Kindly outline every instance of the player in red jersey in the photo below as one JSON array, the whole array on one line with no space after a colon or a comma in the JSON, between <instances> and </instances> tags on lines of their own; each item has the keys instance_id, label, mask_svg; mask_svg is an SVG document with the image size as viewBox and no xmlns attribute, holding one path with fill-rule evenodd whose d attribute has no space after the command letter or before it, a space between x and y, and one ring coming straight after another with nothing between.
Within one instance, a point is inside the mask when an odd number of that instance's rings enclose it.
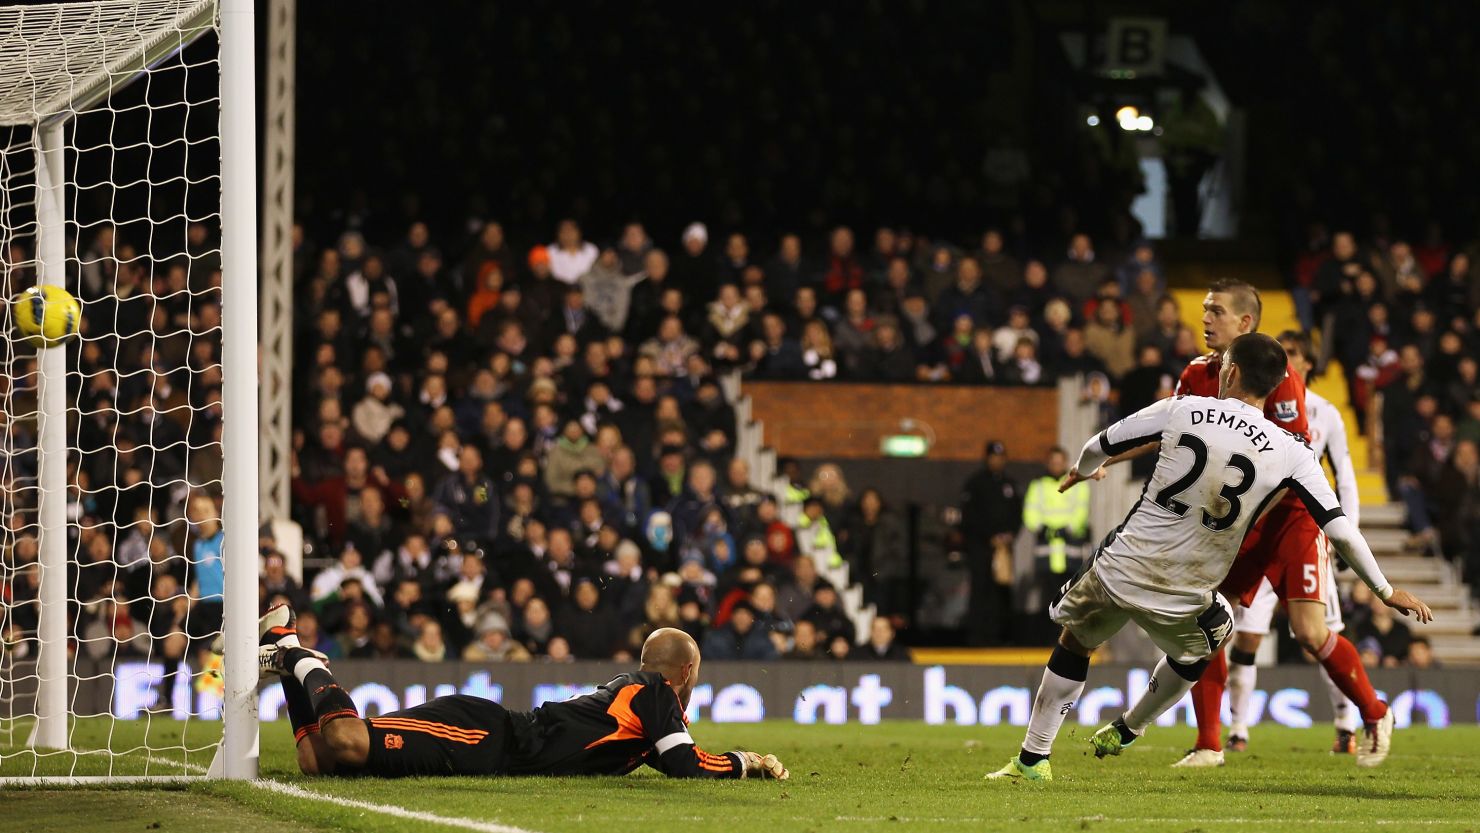
<instances>
[{"instance_id":1,"label":"player in red jersey","mask_svg":"<svg viewBox=\"0 0 1480 833\"><path fill-rule=\"evenodd\" d=\"M1387 704L1378 699L1353 644L1326 626L1323 574L1328 564L1320 529L1296 495L1288 494L1269 507L1260 509L1266 513L1250 531L1221 590L1229 598L1245 604L1251 602L1263 578L1268 578L1286 609L1297 642L1319 660L1332 679L1359 708L1366 728L1356 757L1360 766L1377 766L1387 755L1394 721ZM1243 281L1219 280L1212 285L1203 303L1204 336L1211 354L1193 360L1180 376L1176 394L1216 396L1222 353L1237 336L1258 330L1262 306L1257 290ZM1221 705L1228 677L1227 659L1222 651L1216 652L1202 678L1191 692L1198 729L1196 745L1175 766L1221 766L1224 762L1221 738ZM1292 369L1266 401L1266 416L1276 424L1309 441L1305 388L1302 375Z\"/></svg>"}]
</instances>

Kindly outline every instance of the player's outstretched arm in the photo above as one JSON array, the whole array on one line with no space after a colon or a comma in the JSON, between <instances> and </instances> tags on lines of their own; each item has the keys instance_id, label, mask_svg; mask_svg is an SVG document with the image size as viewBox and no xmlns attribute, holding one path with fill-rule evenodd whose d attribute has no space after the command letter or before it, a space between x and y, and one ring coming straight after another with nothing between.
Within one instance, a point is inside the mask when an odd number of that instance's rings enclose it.
<instances>
[{"instance_id":1,"label":"player's outstretched arm","mask_svg":"<svg viewBox=\"0 0 1480 833\"><path fill-rule=\"evenodd\" d=\"M1156 447L1177 400L1163 399L1120 420L1089 439L1083 448L1076 464L1060 484L1059 491L1063 492L1082 480L1098 480L1106 476L1103 467L1119 459L1130 459Z\"/></svg>"},{"instance_id":2,"label":"player's outstretched arm","mask_svg":"<svg viewBox=\"0 0 1480 833\"><path fill-rule=\"evenodd\" d=\"M746 778L770 778L785 780L789 778L789 772L775 755L737 750L718 755L706 752L695 744L685 731L680 738L671 736L659 740L656 759L649 761L652 766L669 777L733 779Z\"/></svg>"},{"instance_id":3,"label":"player's outstretched arm","mask_svg":"<svg viewBox=\"0 0 1480 833\"><path fill-rule=\"evenodd\" d=\"M787 771L773 755L762 756L756 753L738 750L714 755L699 747L689 733L682 706L673 690L666 685L649 687L638 693L632 705L641 719L645 734L653 743L653 751L646 759L648 764L669 777L692 778L737 779L751 777L785 778Z\"/></svg>"},{"instance_id":4,"label":"player's outstretched arm","mask_svg":"<svg viewBox=\"0 0 1480 833\"><path fill-rule=\"evenodd\" d=\"M1111 466L1123 462L1139 458L1151 453L1156 452L1159 448L1159 442L1149 442L1127 451L1113 455L1102 464L1101 468Z\"/></svg>"}]
</instances>

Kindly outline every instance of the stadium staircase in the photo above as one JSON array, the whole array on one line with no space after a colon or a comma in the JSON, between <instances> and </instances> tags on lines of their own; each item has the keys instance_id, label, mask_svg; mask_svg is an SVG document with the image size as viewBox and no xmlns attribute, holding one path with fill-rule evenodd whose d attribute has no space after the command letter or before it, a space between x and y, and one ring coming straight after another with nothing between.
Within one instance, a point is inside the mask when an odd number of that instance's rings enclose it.
<instances>
[{"instance_id":1,"label":"stadium staircase","mask_svg":"<svg viewBox=\"0 0 1480 833\"><path fill-rule=\"evenodd\" d=\"M1480 624L1480 611L1472 600L1472 595L1456 566L1445 559L1417 553L1409 548L1405 506L1389 500L1384 480L1368 438L1359 432L1339 363L1333 360L1325 375L1312 381L1311 389L1340 407L1347 429L1350 450L1356 469L1361 504L1361 529L1391 582L1409 589L1430 604L1435 614L1434 622L1418 631L1430 639L1436 657L1448 664L1480 664L1480 640L1471 634ZM1279 276L1242 264L1230 269L1221 264L1217 274L1238 277L1260 286L1264 310L1261 330L1272 335L1287 329L1300 329L1292 297L1287 291L1267 288L1280 285ZM1205 289L1171 289L1179 303L1186 324L1201 335L1201 308ZM1346 588L1358 579L1349 570L1337 574L1337 581ZM1206 286L1206 279L1194 284Z\"/></svg>"},{"instance_id":2,"label":"stadium staircase","mask_svg":"<svg viewBox=\"0 0 1480 833\"><path fill-rule=\"evenodd\" d=\"M776 450L764 444L764 423L753 418L751 399L741 390L741 378L739 372L731 372L720 379L724 393L734 409L736 418L736 455L749 465L753 487L775 498L780 509L781 519L795 530L801 515L801 502L792 499L787 480L780 472ZM820 576L837 588L846 614L855 627L857 645L867 640L876 611L874 605L865 603L863 586L851 580L849 565L845 562L834 565L833 553L816 551L809 554Z\"/></svg>"}]
</instances>

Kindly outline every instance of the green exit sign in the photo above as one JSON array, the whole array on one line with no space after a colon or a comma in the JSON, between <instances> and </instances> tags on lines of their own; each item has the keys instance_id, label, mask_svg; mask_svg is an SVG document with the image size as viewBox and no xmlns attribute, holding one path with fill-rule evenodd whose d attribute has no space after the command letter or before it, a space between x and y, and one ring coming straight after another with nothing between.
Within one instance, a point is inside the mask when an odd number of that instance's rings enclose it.
<instances>
[{"instance_id":1,"label":"green exit sign","mask_svg":"<svg viewBox=\"0 0 1480 833\"><path fill-rule=\"evenodd\" d=\"M895 457L922 457L927 453L928 445L926 438L918 435L891 435L881 438L881 451L884 456Z\"/></svg>"}]
</instances>

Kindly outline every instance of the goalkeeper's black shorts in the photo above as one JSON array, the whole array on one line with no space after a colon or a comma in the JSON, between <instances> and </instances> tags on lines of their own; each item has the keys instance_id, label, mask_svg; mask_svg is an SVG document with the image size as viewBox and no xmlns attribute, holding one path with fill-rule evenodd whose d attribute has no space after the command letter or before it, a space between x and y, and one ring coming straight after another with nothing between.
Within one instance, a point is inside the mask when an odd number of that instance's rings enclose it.
<instances>
[{"instance_id":1,"label":"goalkeeper's black shorts","mask_svg":"<svg viewBox=\"0 0 1480 833\"><path fill-rule=\"evenodd\" d=\"M370 736L369 754L364 772L368 775L387 777L430 775L493 775L504 771L513 737L509 713L497 703L475 696L453 695L434 699L421 705L365 720Z\"/></svg>"}]
</instances>

